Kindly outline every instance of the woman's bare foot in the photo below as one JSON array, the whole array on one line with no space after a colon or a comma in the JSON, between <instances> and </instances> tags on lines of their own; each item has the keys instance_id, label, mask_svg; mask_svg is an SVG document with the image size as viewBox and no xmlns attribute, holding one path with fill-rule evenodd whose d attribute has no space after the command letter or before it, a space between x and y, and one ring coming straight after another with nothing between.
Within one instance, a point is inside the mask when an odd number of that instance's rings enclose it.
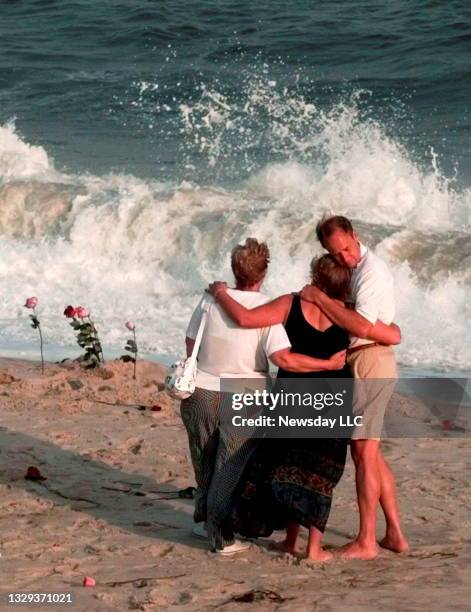
<instances>
[{"instance_id":1,"label":"woman's bare foot","mask_svg":"<svg viewBox=\"0 0 471 612\"><path fill-rule=\"evenodd\" d=\"M308 550L306 556L306 560L313 562L320 563L325 563L331 561L333 558L333 554L322 548L317 550L313 551Z\"/></svg>"},{"instance_id":2,"label":"woman's bare foot","mask_svg":"<svg viewBox=\"0 0 471 612\"><path fill-rule=\"evenodd\" d=\"M286 540L285 540L277 542L273 542L271 543L271 547L275 550L280 551L278 552L288 553L292 555L296 555L297 551L295 542L294 544Z\"/></svg>"},{"instance_id":3,"label":"woman's bare foot","mask_svg":"<svg viewBox=\"0 0 471 612\"><path fill-rule=\"evenodd\" d=\"M280 542L274 542L273 545L275 549L285 553L288 553L292 555L296 555L297 551L296 546L297 541L300 527L298 523L290 522L286 528L286 536L284 540Z\"/></svg>"},{"instance_id":4,"label":"woman's bare foot","mask_svg":"<svg viewBox=\"0 0 471 612\"><path fill-rule=\"evenodd\" d=\"M372 545L365 545L361 543L357 540L355 540L342 547L339 551L341 558L345 560L369 560L373 559L377 557L379 553L379 549L376 542Z\"/></svg>"},{"instance_id":5,"label":"woman's bare foot","mask_svg":"<svg viewBox=\"0 0 471 612\"><path fill-rule=\"evenodd\" d=\"M378 544L383 548L388 549L392 551L397 553L401 553L405 552L409 550L409 545L407 539L401 534L387 534Z\"/></svg>"}]
</instances>

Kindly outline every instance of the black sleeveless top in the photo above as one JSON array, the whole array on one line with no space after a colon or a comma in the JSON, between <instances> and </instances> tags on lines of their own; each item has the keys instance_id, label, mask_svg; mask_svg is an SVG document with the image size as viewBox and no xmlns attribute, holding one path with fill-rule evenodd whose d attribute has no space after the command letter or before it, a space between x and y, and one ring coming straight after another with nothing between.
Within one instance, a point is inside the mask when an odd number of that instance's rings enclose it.
<instances>
[{"instance_id":1,"label":"black sleeveless top","mask_svg":"<svg viewBox=\"0 0 471 612\"><path fill-rule=\"evenodd\" d=\"M335 324L323 331L314 328L304 317L301 306L301 299L299 295L294 295L288 318L284 326L292 346L291 351L322 359L327 359L337 352L349 347L349 333ZM345 366L342 370L335 370L303 373L289 372L280 368L277 378L346 378L351 376L349 367Z\"/></svg>"}]
</instances>

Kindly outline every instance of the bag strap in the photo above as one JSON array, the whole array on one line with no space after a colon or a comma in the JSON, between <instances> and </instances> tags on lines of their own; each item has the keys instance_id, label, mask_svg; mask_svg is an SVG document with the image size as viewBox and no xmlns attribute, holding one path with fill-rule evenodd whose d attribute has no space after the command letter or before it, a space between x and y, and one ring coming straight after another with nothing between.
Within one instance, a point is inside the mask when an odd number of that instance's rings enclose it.
<instances>
[{"instance_id":1,"label":"bag strap","mask_svg":"<svg viewBox=\"0 0 471 612\"><path fill-rule=\"evenodd\" d=\"M211 304L205 297L201 304L201 308L203 312L202 317L200 324L195 341L192 353L188 360L187 365L193 367L196 363L197 357L201 343L205 326L206 324L208 311Z\"/></svg>"}]
</instances>

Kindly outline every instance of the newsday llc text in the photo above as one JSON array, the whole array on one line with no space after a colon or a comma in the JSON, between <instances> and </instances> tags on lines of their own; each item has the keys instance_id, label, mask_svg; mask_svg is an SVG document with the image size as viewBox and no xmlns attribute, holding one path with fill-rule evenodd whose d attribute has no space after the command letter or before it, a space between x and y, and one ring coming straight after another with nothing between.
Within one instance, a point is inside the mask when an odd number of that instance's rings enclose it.
<instances>
[{"instance_id":1,"label":"newsday llc text","mask_svg":"<svg viewBox=\"0 0 471 612\"><path fill-rule=\"evenodd\" d=\"M310 408L319 412L332 407L343 407L348 393L347 388L335 393L318 391L313 393L304 391L305 392L286 391L282 390L275 392L259 389L249 392L232 394L231 399L232 411L240 411L245 408L258 408L270 411L282 408L293 408L297 407ZM337 416L325 417L318 415L314 417L302 416L291 416L287 414L278 414L274 417L263 413L256 416L244 416L235 413L232 417L232 426L237 427L312 427L333 429L337 426L351 428L355 426L361 426L363 417L359 415L341 414Z\"/></svg>"}]
</instances>

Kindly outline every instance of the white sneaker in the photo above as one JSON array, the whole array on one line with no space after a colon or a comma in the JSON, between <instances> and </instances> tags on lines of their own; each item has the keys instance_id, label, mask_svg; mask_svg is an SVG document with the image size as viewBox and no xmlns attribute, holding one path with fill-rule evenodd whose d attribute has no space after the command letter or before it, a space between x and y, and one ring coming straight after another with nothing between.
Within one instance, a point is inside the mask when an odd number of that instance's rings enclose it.
<instances>
[{"instance_id":1,"label":"white sneaker","mask_svg":"<svg viewBox=\"0 0 471 612\"><path fill-rule=\"evenodd\" d=\"M250 542L242 542L236 539L233 544L225 546L224 548L220 550L216 549L215 552L216 554L229 556L235 554L247 551L251 546Z\"/></svg>"},{"instance_id":2,"label":"white sneaker","mask_svg":"<svg viewBox=\"0 0 471 612\"><path fill-rule=\"evenodd\" d=\"M196 538L205 540L208 539L208 532L205 527L205 523L196 523L191 531L191 535Z\"/></svg>"}]
</instances>

